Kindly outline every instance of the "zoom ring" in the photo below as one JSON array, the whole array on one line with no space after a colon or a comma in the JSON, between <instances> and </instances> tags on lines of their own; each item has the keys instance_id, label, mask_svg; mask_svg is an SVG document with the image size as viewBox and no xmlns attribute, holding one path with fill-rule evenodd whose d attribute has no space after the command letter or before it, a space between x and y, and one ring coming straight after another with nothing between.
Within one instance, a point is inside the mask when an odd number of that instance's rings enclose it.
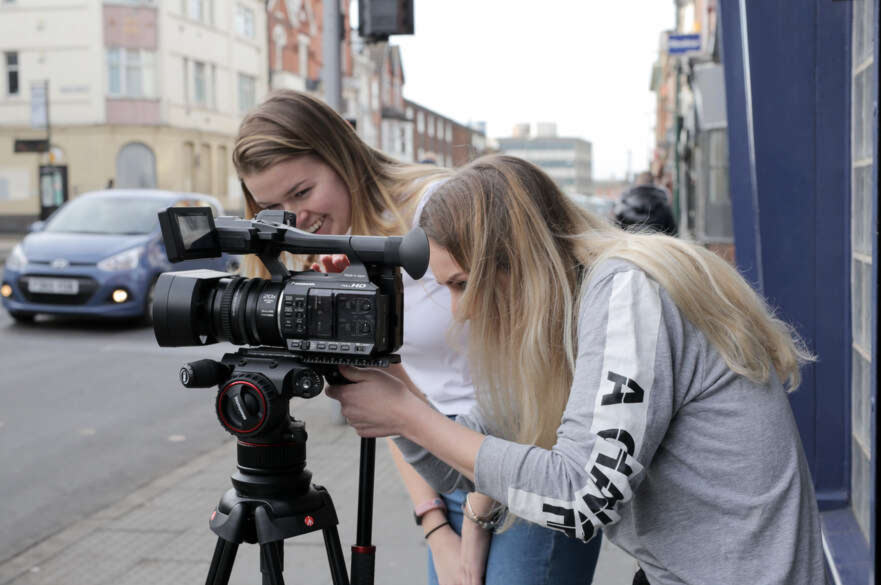
<instances>
[{"instance_id":1,"label":"zoom ring","mask_svg":"<svg viewBox=\"0 0 881 585\"><path fill-rule=\"evenodd\" d=\"M233 328L231 310L232 312L232 300L236 291L243 280L245 280L244 277L237 276L232 278L223 291L221 299L220 310L220 315L221 333L223 338L233 343L237 343L233 338Z\"/></svg>"}]
</instances>

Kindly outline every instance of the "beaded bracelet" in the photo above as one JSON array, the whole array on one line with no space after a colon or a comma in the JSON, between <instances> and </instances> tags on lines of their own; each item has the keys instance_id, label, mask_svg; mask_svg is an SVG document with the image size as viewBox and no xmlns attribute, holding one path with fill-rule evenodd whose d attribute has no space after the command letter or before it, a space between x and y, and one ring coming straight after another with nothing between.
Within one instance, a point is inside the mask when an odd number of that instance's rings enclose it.
<instances>
[{"instance_id":1,"label":"beaded bracelet","mask_svg":"<svg viewBox=\"0 0 881 585\"><path fill-rule=\"evenodd\" d=\"M503 515L504 507L500 505L495 505L487 515L482 517L475 514L466 495L465 502L462 506L463 514L471 521L477 525L482 529L486 531L493 531L501 522Z\"/></svg>"}]
</instances>

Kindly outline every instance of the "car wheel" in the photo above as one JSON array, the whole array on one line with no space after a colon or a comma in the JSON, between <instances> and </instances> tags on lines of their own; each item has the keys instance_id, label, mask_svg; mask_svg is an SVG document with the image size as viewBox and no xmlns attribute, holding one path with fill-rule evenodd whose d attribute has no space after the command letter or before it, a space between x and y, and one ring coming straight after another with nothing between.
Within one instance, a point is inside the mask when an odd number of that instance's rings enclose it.
<instances>
[{"instance_id":1,"label":"car wheel","mask_svg":"<svg viewBox=\"0 0 881 585\"><path fill-rule=\"evenodd\" d=\"M31 313L9 312L10 316L18 323L30 323L34 321L35 315Z\"/></svg>"}]
</instances>

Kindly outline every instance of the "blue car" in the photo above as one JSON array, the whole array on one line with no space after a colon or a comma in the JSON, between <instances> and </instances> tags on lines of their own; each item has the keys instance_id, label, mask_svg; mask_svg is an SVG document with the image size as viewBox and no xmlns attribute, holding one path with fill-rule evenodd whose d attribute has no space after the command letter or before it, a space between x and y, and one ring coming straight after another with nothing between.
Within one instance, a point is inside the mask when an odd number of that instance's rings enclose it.
<instances>
[{"instance_id":1,"label":"blue car","mask_svg":"<svg viewBox=\"0 0 881 585\"><path fill-rule=\"evenodd\" d=\"M37 314L71 315L116 318L142 318L149 323L152 309L152 291L158 276L164 271L206 268L231 272L237 270L239 258L225 254L219 258L180 262L172 265L167 258L159 227L157 212L170 206L211 206L216 217L224 212L217 199L204 195L154 190L107 190L83 194L63 205L47 221L34 224L31 232L12 251L6 262L0 284L0 302L16 321L32 321Z\"/></svg>"}]
</instances>

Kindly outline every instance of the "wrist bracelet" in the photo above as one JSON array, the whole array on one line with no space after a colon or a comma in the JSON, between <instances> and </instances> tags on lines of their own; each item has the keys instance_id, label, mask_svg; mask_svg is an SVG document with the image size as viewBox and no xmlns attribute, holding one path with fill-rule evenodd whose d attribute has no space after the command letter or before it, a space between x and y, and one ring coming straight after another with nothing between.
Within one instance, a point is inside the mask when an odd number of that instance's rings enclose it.
<instances>
[{"instance_id":1,"label":"wrist bracelet","mask_svg":"<svg viewBox=\"0 0 881 585\"><path fill-rule=\"evenodd\" d=\"M445 526L449 526L450 525L450 521L444 521L444 522L433 528L427 532L424 536L426 540L436 531L441 528Z\"/></svg>"},{"instance_id":2,"label":"wrist bracelet","mask_svg":"<svg viewBox=\"0 0 881 585\"><path fill-rule=\"evenodd\" d=\"M438 509L439 510L446 511L447 507L442 498L435 498L414 507L414 520L417 525L421 525L423 516L432 510Z\"/></svg>"},{"instance_id":3,"label":"wrist bracelet","mask_svg":"<svg viewBox=\"0 0 881 585\"><path fill-rule=\"evenodd\" d=\"M462 506L462 511L466 518L476 524L482 529L486 531L493 531L501 522L503 515L504 507L500 505L495 505L486 516L481 517L475 514L466 494L465 502Z\"/></svg>"}]
</instances>

